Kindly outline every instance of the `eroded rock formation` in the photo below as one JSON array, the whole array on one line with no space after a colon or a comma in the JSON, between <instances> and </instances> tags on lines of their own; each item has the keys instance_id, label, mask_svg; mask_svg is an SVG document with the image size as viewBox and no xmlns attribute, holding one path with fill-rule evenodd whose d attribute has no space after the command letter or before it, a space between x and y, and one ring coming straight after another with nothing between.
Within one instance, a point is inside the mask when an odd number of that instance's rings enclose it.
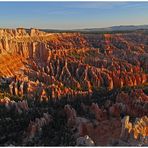
<instances>
[{"instance_id":1,"label":"eroded rock formation","mask_svg":"<svg viewBox=\"0 0 148 148\"><path fill-rule=\"evenodd\" d=\"M10 140L14 141L14 145L19 142L23 145L48 144L53 146L55 143L61 146L64 143L67 147L67 141L73 140L73 145L94 146L118 145L135 146L148 144L147 136L148 136L147 122L148 106L148 98L147 93L142 90L145 85L147 85L148 79L148 56L147 43L148 37L146 34L139 32L134 33L96 34L66 33L47 33L33 28L28 30L21 28L16 29L0 29L0 104L1 110L0 129L0 143L12 144ZM132 89L129 91L124 91L125 88ZM141 89L134 89L139 86ZM19 137L16 141L14 137ZM3 93L1 94L1 87ZM20 100L15 101L16 98Z\"/></svg>"},{"instance_id":2,"label":"eroded rock formation","mask_svg":"<svg viewBox=\"0 0 148 148\"><path fill-rule=\"evenodd\" d=\"M130 94L129 94L122 92L119 94L118 95L116 99L116 104L114 106L119 109L118 113L122 113L127 114L133 116L137 116L141 117L148 114L148 107L147 109L148 103L148 96L144 93L142 89L138 89L131 91Z\"/></svg>"},{"instance_id":3,"label":"eroded rock formation","mask_svg":"<svg viewBox=\"0 0 148 148\"><path fill-rule=\"evenodd\" d=\"M30 121L30 123L28 127L28 128L24 134L26 137L24 138L24 142L22 143L25 143L32 140L35 136L37 133L42 131L42 127L50 123L51 121L52 123L52 119L51 115L47 114L49 113L45 113L44 112L43 117L39 118L36 118L34 122Z\"/></svg>"},{"instance_id":4,"label":"eroded rock formation","mask_svg":"<svg viewBox=\"0 0 148 148\"><path fill-rule=\"evenodd\" d=\"M142 34L117 34L91 35L83 35L79 33L47 33L34 29L26 30L22 28L12 30L8 29L1 29L0 35L1 39L0 44L0 60L0 74L3 76L17 76L17 82L11 84L10 89L10 93L17 95L25 95L28 88L24 85L31 84L38 81L43 83L43 97L39 96L41 100L48 100L47 93L48 91L50 94L50 98L60 99L60 98L68 96L73 98L77 96L87 96L91 95L92 91L101 87L111 90L114 88L121 88L125 86L134 86L146 83L148 77L146 73L147 69L146 54L147 54L146 43L147 36ZM36 91L36 86L31 90ZM19 80L21 84L19 88Z\"/></svg>"},{"instance_id":5,"label":"eroded rock formation","mask_svg":"<svg viewBox=\"0 0 148 148\"><path fill-rule=\"evenodd\" d=\"M132 124L129 120L129 116L125 116L122 120L122 128L120 138L118 145L135 146L146 146L148 143L148 120L147 116L144 116L140 118L137 118L135 122Z\"/></svg>"}]
</instances>

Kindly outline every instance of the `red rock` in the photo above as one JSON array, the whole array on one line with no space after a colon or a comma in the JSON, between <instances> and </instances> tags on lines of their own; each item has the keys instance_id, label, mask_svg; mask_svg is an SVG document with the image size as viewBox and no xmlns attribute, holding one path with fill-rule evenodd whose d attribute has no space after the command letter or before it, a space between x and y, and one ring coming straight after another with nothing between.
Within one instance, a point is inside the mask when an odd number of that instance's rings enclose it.
<instances>
[{"instance_id":1,"label":"red rock","mask_svg":"<svg viewBox=\"0 0 148 148\"><path fill-rule=\"evenodd\" d=\"M33 28L28 31L22 28L16 29L0 29L0 47L2 55L0 59L0 75L7 76L12 76L16 75L17 79L22 81L20 87L14 86L13 81L10 85L10 90L11 94L20 96L27 95L31 98L35 96L35 91L39 92L38 97L40 100L42 90L49 89L50 95L49 99L60 99L67 95L72 98L80 96L84 97L91 94L94 89L97 90L101 87L105 87L109 90L116 88L121 88L124 86L134 86L146 83L148 77L145 71L147 68L145 63L144 63L147 58L145 49L147 38L142 34L136 33L136 35L132 33L128 34L118 34L90 35L92 34L84 35L77 33L46 33ZM39 88L35 85L23 87L24 80L36 82L36 80L44 84L43 88ZM143 65L144 72L141 68L140 65ZM61 82L62 86L57 85ZM136 43L134 39L138 40ZM47 101L47 97L45 97Z\"/></svg>"},{"instance_id":2,"label":"red rock","mask_svg":"<svg viewBox=\"0 0 148 148\"><path fill-rule=\"evenodd\" d=\"M121 114L119 106L116 104L112 106L109 108L109 111L110 115L117 117L120 117L120 112Z\"/></svg>"},{"instance_id":3,"label":"red rock","mask_svg":"<svg viewBox=\"0 0 148 148\"><path fill-rule=\"evenodd\" d=\"M93 103L92 104L90 108L90 111L95 114L95 116L96 120L101 121L101 120L105 120L107 117L107 115L105 111L101 110L97 104Z\"/></svg>"},{"instance_id":4,"label":"red rock","mask_svg":"<svg viewBox=\"0 0 148 148\"><path fill-rule=\"evenodd\" d=\"M76 119L77 115L76 117L76 112L72 107L71 109L70 105L66 105L64 108L66 114L68 119L68 125L72 126L76 124Z\"/></svg>"},{"instance_id":5,"label":"red rock","mask_svg":"<svg viewBox=\"0 0 148 148\"><path fill-rule=\"evenodd\" d=\"M132 91L131 92L129 95L126 93L120 92L122 93L118 94L116 99L117 103L121 103L123 107L124 106L125 107L124 111L126 111L126 113L133 116L137 116L140 117L148 113L148 109L146 108L147 104L148 96L145 94L144 93L141 89L136 89ZM114 104L117 105L119 104ZM122 110L121 111L122 113Z\"/></svg>"}]
</instances>

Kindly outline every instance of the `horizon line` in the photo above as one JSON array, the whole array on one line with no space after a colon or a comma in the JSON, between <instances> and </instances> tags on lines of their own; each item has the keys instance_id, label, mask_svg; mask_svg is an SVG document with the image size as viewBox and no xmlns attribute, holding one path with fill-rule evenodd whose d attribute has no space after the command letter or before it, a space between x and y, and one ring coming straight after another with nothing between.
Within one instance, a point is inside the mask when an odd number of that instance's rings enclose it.
<instances>
[{"instance_id":1,"label":"horizon line","mask_svg":"<svg viewBox=\"0 0 148 148\"><path fill-rule=\"evenodd\" d=\"M127 27L131 26L129 27L143 26L148 26L148 24L144 24L134 25L130 24L128 25L115 25L104 27L89 27L79 28L67 29L53 28L45 28L31 27L22 27L24 26L16 27L0 27L0 29L22 29L20 28L25 29L35 29L42 30L46 29L51 30L64 30L62 31L67 30L72 30L70 31L74 30L78 30L93 29L102 29L114 27Z\"/></svg>"}]
</instances>

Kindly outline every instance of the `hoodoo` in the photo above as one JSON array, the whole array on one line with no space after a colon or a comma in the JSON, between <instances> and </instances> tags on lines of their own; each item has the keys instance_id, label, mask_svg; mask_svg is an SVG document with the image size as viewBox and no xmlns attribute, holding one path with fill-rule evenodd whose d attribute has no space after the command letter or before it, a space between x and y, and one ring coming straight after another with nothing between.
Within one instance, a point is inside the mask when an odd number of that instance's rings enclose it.
<instances>
[{"instance_id":1,"label":"hoodoo","mask_svg":"<svg viewBox=\"0 0 148 148\"><path fill-rule=\"evenodd\" d=\"M54 98L58 98L63 96L65 90L72 97L79 95L83 96L88 95L94 90L103 87L109 90L116 88L121 88L125 86L134 86L146 83L148 76L145 72L147 69L141 60L141 59L146 51L141 47L146 47L146 43L147 37L143 36L139 33L135 34L134 33L128 34L117 34L91 35L85 35L78 33L48 33L40 31L36 29L31 29L28 31L22 28L19 28L15 30L7 29L1 29L0 35L1 39L0 44L1 49L0 60L0 75L6 77L15 76L22 81L27 80L28 86L37 81L42 82L44 89L55 94ZM142 43L135 42L135 38L138 36L142 39ZM35 88L32 84L32 91L37 91L37 85ZM110 54L106 54L105 50L111 50ZM54 85L54 89L51 90L51 86ZM19 87L16 87L15 90L18 91ZM13 88L14 87L18 84L14 84ZM11 83L17 83L16 81ZM59 89L58 93L56 90ZM55 93L51 91L56 91Z\"/></svg>"},{"instance_id":2,"label":"hoodoo","mask_svg":"<svg viewBox=\"0 0 148 148\"><path fill-rule=\"evenodd\" d=\"M0 29L0 145L33 146L96 146L144 146L148 145L148 91L147 87L148 81L148 52L147 47L148 35L142 31L123 33L102 34L82 33L54 33L44 32L34 28L30 29L16 28L18 29Z\"/></svg>"}]
</instances>

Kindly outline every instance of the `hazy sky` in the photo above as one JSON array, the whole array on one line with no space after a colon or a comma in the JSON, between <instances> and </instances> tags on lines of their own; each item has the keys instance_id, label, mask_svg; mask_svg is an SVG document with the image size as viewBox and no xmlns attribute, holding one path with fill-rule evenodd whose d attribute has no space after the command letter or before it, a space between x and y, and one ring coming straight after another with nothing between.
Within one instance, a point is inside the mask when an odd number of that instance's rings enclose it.
<instances>
[{"instance_id":1,"label":"hazy sky","mask_svg":"<svg viewBox=\"0 0 148 148\"><path fill-rule=\"evenodd\" d=\"M148 2L0 2L0 27L5 27L9 28L22 27L30 28L33 27L38 28L59 29L63 29L86 28L95 28L106 27L116 25L137 25L148 24Z\"/></svg>"}]
</instances>

